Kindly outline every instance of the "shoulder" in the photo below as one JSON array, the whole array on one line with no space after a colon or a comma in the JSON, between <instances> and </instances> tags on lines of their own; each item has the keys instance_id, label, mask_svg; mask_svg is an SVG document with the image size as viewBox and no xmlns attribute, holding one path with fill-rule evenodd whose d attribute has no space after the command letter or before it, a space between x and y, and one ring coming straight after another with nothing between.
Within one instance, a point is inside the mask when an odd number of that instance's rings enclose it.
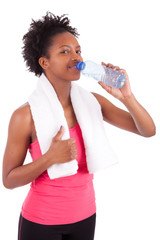
<instances>
[{"instance_id":1,"label":"shoulder","mask_svg":"<svg viewBox=\"0 0 160 240\"><path fill-rule=\"evenodd\" d=\"M32 123L33 123L31 114L30 107L28 103L25 103L25 104L16 109L12 114L10 121L9 128L9 130L14 131L19 131L17 132L18 134L20 130L22 132L20 133L31 134L32 130Z\"/></svg>"},{"instance_id":2,"label":"shoulder","mask_svg":"<svg viewBox=\"0 0 160 240\"><path fill-rule=\"evenodd\" d=\"M94 92L91 92L91 94L93 94L96 99L97 99L100 103L103 97L102 95L101 97L101 95Z\"/></svg>"},{"instance_id":3,"label":"shoulder","mask_svg":"<svg viewBox=\"0 0 160 240\"><path fill-rule=\"evenodd\" d=\"M30 108L28 103L25 103L14 111L11 117L11 120L16 123L17 122L19 123L24 122L26 123L31 121L31 115Z\"/></svg>"},{"instance_id":4,"label":"shoulder","mask_svg":"<svg viewBox=\"0 0 160 240\"><path fill-rule=\"evenodd\" d=\"M103 109L105 105L106 108L108 105L108 107L112 105L110 101L103 96L94 92L91 92L92 95L93 93L93 95L97 100L101 106L102 110Z\"/></svg>"},{"instance_id":5,"label":"shoulder","mask_svg":"<svg viewBox=\"0 0 160 240\"><path fill-rule=\"evenodd\" d=\"M118 116L118 114L119 114L121 110L118 108L107 99L103 96L99 94L92 92L91 92L97 100L99 103L100 104L103 117L103 119L107 122L113 123Z\"/></svg>"}]
</instances>

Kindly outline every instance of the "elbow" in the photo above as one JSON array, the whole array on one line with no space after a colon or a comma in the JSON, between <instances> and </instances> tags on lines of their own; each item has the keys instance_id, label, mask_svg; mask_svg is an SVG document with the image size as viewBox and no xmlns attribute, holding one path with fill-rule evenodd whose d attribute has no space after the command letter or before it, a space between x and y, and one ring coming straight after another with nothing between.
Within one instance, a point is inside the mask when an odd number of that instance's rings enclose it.
<instances>
[{"instance_id":1,"label":"elbow","mask_svg":"<svg viewBox=\"0 0 160 240\"><path fill-rule=\"evenodd\" d=\"M6 178L8 177L4 178L6 177L3 177L3 185L6 189L10 189L11 190L14 188L12 183Z\"/></svg>"},{"instance_id":2,"label":"elbow","mask_svg":"<svg viewBox=\"0 0 160 240\"><path fill-rule=\"evenodd\" d=\"M14 188L7 185L5 185L3 184L6 189L12 190Z\"/></svg>"},{"instance_id":3,"label":"elbow","mask_svg":"<svg viewBox=\"0 0 160 240\"><path fill-rule=\"evenodd\" d=\"M7 189L11 189L9 190L13 189L7 182L3 181L3 186Z\"/></svg>"},{"instance_id":4,"label":"elbow","mask_svg":"<svg viewBox=\"0 0 160 240\"><path fill-rule=\"evenodd\" d=\"M155 133L153 133L147 136L148 138L152 137L156 135L156 131Z\"/></svg>"},{"instance_id":5,"label":"elbow","mask_svg":"<svg viewBox=\"0 0 160 240\"><path fill-rule=\"evenodd\" d=\"M149 137L155 136L156 134L156 128L155 131L152 132Z\"/></svg>"},{"instance_id":6,"label":"elbow","mask_svg":"<svg viewBox=\"0 0 160 240\"><path fill-rule=\"evenodd\" d=\"M156 135L156 127L154 126L149 132L141 136L147 137L145 138L149 138L152 137Z\"/></svg>"},{"instance_id":7,"label":"elbow","mask_svg":"<svg viewBox=\"0 0 160 240\"><path fill-rule=\"evenodd\" d=\"M11 185L7 183L3 183L3 186L7 189L11 190L15 188L16 187L14 187Z\"/></svg>"},{"instance_id":8,"label":"elbow","mask_svg":"<svg viewBox=\"0 0 160 240\"><path fill-rule=\"evenodd\" d=\"M10 189L11 190L12 189L10 185L5 181L3 181L3 185L6 189Z\"/></svg>"},{"instance_id":9,"label":"elbow","mask_svg":"<svg viewBox=\"0 0 160 240\"><path fill-rule=\"evenodd\" d=\"M155 136L156 134L156 126L154 125L150 133L149 137Z\"/></svg>"}]
</instances>

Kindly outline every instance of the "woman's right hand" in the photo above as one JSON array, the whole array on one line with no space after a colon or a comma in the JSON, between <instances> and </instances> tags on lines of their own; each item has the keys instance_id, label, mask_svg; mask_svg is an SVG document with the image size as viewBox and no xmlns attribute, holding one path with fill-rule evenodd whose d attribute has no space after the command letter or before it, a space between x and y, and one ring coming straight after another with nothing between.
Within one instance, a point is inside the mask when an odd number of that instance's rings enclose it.
<instances>
[{"instance_id":1,"label":"woman's right hand","mask_svg":"<svg viewBox=\"0 0 160 240\"><path fill-rule=\"evenodd\" d=\"M53 139L49 149L46 153L51 165L57 163L64 163L73 160L77 158L77 150L75 142L76 142L74 138L72 138L65 140L61 140L64 133L64 128L62 125L59 131L58 131L56 135Z\"/></svg>"},{"instance_id":2,"label":"woman's right hand","mask_svg":"<svg viewBox=\"0 0 160 240\"><path fill-rule=\"evenodd\" d=\"M34 125L30 111L30 108L28 104L26 104L15 111L12 115L9 126L8 133L8 137L3 159L3 183L6 188L11 189L18 187L23 186L31 182L41 175L46 169L55 163L64 163L77 158L77 152L76 148L75 139L68 139L63 141L61 139L64 133L64 127L58 131L56 135L53 139L49 149L47 152L35 160L29 163L25 164L24 163L27 152L30 145L30 138L34 129Z\"/></svg>"}]
</instances>

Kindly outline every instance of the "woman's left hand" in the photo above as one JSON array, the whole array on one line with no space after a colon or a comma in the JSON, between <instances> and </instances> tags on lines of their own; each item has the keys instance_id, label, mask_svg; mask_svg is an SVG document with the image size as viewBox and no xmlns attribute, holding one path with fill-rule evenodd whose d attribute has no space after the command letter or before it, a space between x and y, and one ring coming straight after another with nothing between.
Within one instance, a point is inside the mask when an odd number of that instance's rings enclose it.
<instances>
[{"instance_id":1,"label":"woman's left hand","mask_svg":"<svg viewBox=\"0 0 160 240\"><path fill-rule=\"evenodd\" d=\"M129 78L126 71L123 69L121 69L117 66L115 66L109 63L107 64L106 65L103 61L102 64L104 66L106 66L106 68L111 68L114 70L112 71L117 70L123 73L124 75L125 73L126 79L125 83L122 88L119 89L110 87L111 86L108 86L102 82L101 81L97 82L109 93L116 98L120 100L122 100L126 98L131 96L132 94L130 85L129 80Z\"/></svg>"}]
</instances>

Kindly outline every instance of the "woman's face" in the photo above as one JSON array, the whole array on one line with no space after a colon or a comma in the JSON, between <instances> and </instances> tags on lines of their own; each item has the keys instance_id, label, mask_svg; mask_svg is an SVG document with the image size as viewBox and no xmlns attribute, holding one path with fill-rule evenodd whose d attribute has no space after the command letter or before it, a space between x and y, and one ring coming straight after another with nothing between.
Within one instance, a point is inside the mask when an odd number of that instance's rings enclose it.
<instances>
[{"instance_id":1,"label":"woman's face","mask_svg":"<svg viewBox=\"0 0 160 240\"><path fill-rule=\"evenodd\" d=\"M48 50L49 56L46 60L47 62L47 68L45 69L46 75L47 73L51 76L56 80L60 80L71 81L78 80L80 77L80 72L76 67L76 63L79 61L83 61L82 57L81 56L81 49L79 44L77 40L72 34L68 32L64 32L64 33L57 34L57 35L53 37L53 43L51 46Z\"/></svg>"}]
</instances>

